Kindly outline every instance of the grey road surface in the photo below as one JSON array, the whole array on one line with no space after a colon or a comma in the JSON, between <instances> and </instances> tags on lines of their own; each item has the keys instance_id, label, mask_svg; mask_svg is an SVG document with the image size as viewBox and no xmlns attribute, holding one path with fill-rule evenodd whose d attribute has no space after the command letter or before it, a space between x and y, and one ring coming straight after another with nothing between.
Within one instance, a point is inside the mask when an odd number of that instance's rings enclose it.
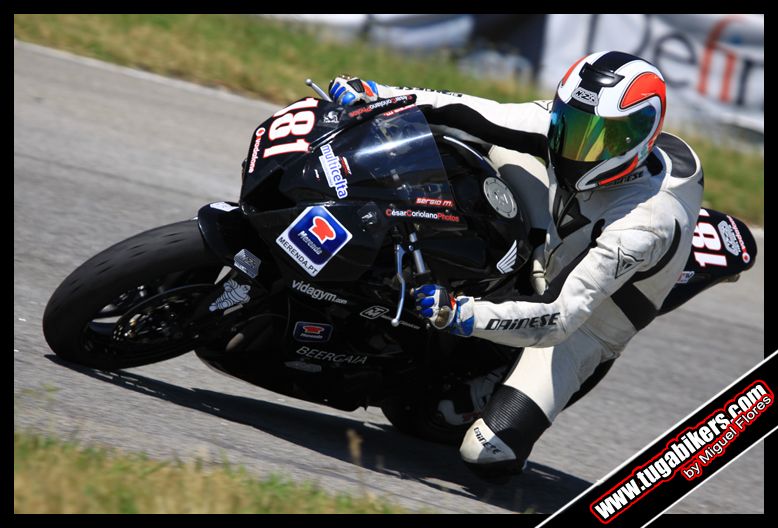
<instances>
[{"instance_id":1,"label":"grey road surface","mask_svg":"<svg viewBox=\"0 0 778 528\"><path fill-rule=\"evenodd\" d=\"M487 486L468 474L455 449L413 439L396 432L376 408L347 413L287 398L211 372L192 354L154 365L111 374L58 363L41 335L41 315L50 294L66 275L94 253L142 230L191 217L206 202L237 199L241 166L253 128L275 110L272 105L14 42L14 420L16 429L30 429L161 457L223 459L242 464L259 475L279 473L300 481L315 481L332 492L369 492L410 508L456 513L553 512L652 440L762 359L764 343L763 260L737 283L717 286L668 316L659 318L634 340L600 386L564 414L536 445L528 472L502 487ZM688 513L755 513L764 511L764 450L757 446L670 511ZM361 466L354 462L346 437L350 429L362 437Z\"/></svg>"}]
</instances>

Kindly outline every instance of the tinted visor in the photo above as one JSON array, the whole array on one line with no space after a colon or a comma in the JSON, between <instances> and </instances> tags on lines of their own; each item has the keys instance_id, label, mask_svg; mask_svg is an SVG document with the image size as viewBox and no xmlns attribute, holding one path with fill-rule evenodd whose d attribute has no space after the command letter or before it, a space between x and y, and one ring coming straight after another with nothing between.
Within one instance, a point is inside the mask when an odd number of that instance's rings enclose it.
<instances>
[{"instance_id":1,"label":"tinted visor","mask_svg":"<svg viewBox=\"0 0 778 528\"><path fill-rule=\"evenodd\" d=\"M571 160L588 162L605 160L622 155L642 142L649 135L655 123L656 111L651 105L624 117L602 117L579 109L565 103L556 96L551 112L551 122L548 135L549 147L553 154Z\"/></svg>"}]
</instances>

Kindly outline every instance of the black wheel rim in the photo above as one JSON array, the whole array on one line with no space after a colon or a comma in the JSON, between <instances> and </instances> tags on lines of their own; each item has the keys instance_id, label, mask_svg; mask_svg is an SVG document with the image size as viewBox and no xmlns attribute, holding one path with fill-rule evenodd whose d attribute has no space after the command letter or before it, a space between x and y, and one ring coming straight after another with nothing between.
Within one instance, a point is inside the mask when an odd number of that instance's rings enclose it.
<instances>
[{"instance_id":1,"label":"black wheel rim","mask_svg":"<svg viewBox=\"0 0 778 528\"><path fill-rule=\"evenodd\" d=\"M117 296L98 311L82 330L79 343L83 350L116 361L142 363L169 357L191 350L219 325L221 314L203 310L204 300L213 296L218 286L211 281L215 281L219 268L206 270L197 270L175 273L131 288Z\"/></svg>"}]
</instances>

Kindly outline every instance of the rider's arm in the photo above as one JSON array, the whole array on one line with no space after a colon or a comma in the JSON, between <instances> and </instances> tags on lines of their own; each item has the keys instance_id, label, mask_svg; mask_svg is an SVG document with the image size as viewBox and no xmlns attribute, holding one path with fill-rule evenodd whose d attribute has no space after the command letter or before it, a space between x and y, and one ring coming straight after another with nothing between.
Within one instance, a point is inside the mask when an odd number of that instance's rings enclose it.
<instances>
[{"instance_id":1,"label":"rider's arm","mask_svg":"<svg viewBox=\"0 0 778 528\"><path fill-rule=\"evenodd\" d=\"M377 84L378 92L382 98L408 94L417 95L417 105L424 113L430 124L446 127L466 134L457 133L457 137L481 143L497 145L547 159L547 135L550 117L549 110L551 101L542 101L514 104L505 104L483 98L456 93L418 88L395 87Z\"/></svg>"},{"instance_id":2,"label":"rider's arm","mask_svg":"<svg viewBox=\"0 0 778 528\"><path fill-rule=\"evenodd\" d=\"M485 301L468 302L462 305L462 319L469 317L471 308L474 316L474 329L471 335L511 346L552 346L562 342L586 321L600 303L612 295L633 278L635 273L649 269L657 263L667 249L668 241L649 230L632 229L607 229L598 237L596 246L591 248L566 277L559 277L563 281L558 296L549 302L512 301L497 304Z\"/></svg>"}]
</instances>

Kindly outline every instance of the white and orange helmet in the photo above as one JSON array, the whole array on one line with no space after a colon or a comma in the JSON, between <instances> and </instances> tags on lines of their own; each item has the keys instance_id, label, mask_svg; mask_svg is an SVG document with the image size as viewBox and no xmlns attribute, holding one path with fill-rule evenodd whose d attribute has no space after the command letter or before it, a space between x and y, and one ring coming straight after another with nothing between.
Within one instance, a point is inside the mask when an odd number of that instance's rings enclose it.
<instances>
[{"instance_id":1,"label":"white and orange helmet","mask_svg":"<svg viewBox=\"0 0 778 528\"><path fill-rule=\"evenodd\" d=\"M661 131L666 106L665 81L656 67L639 57L621 52L612 51L595 53L578 60L567 72L559 84L551 111L551 121L548 134L550 161L559 184L575 192L595 189L620 182L622 178L635 171L647 157Z\"/></svg>"}]
</instances>

